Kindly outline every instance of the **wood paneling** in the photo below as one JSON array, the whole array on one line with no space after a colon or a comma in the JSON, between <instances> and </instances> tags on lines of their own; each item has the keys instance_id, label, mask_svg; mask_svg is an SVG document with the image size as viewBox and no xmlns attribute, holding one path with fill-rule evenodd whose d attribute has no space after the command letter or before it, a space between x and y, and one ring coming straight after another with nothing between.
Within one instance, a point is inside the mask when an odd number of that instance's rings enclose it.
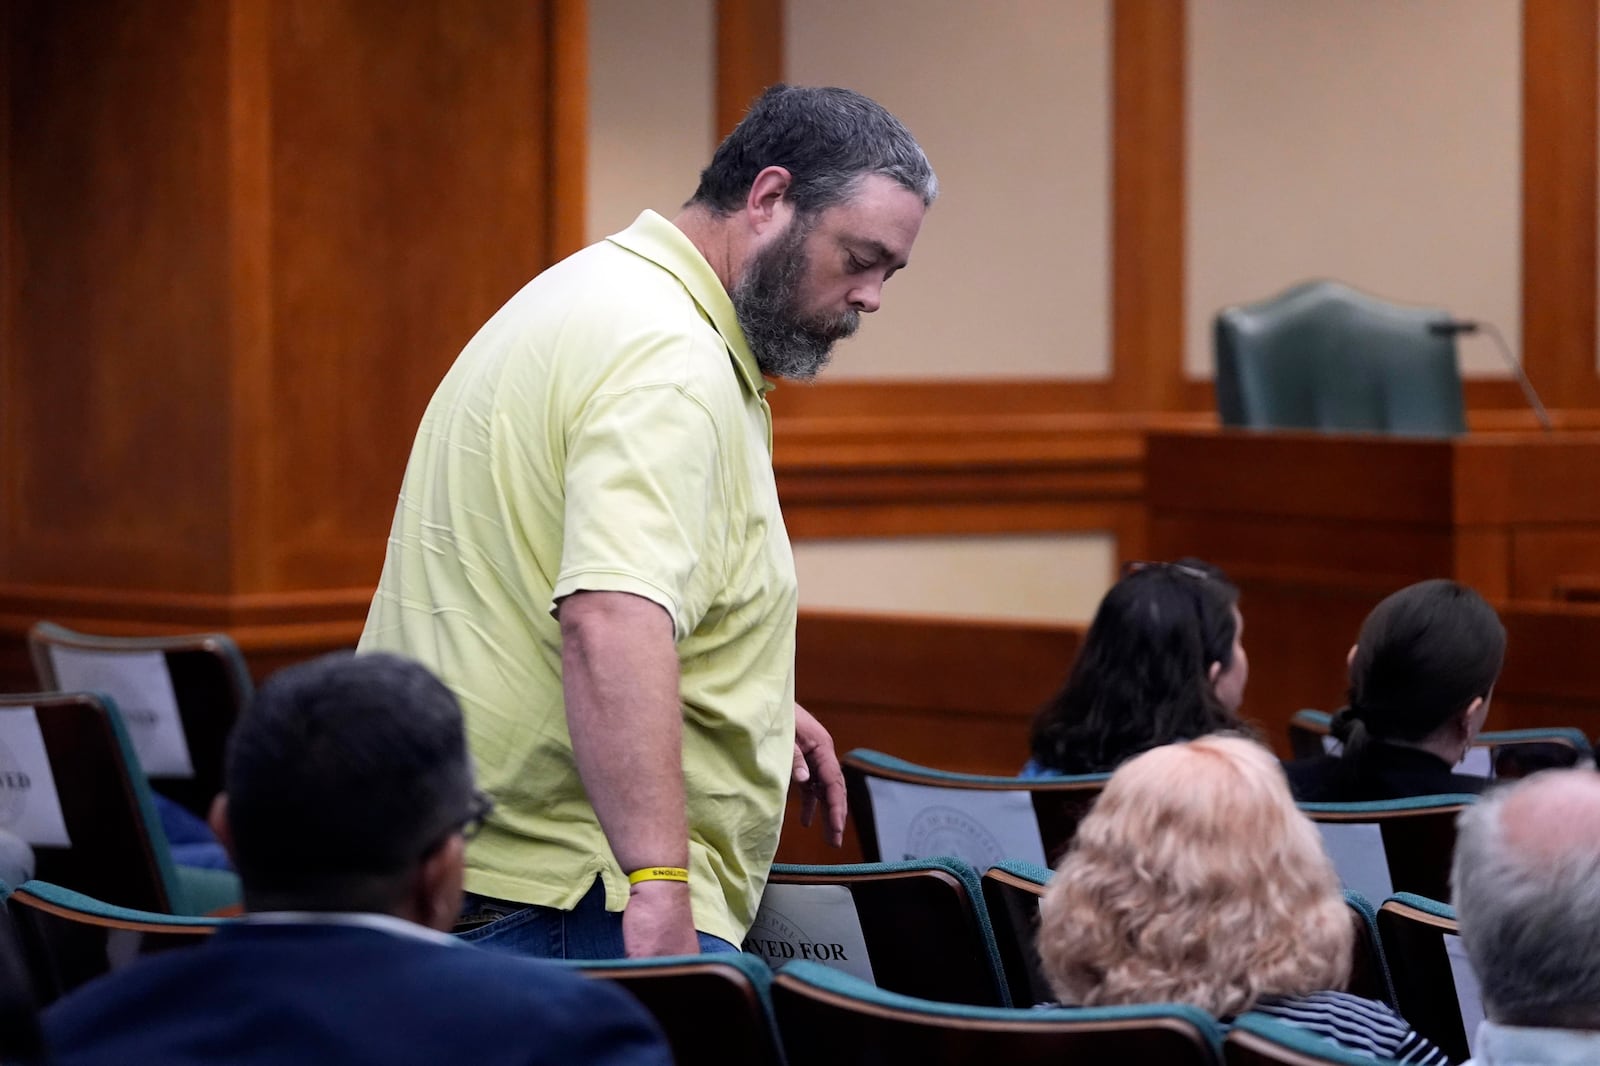
<instances>
[{"instance_id":1,"label":"wood paneling","mask_svg":"<svg viewBox=\"0 0 1600 1066\"><path fill-rule=\"evenodd\" d=\"M1493 433L1448 440L1421 440L1227 432L1154 434L1148 443L1146 484L1151 550L1158 558L1193 553L1224 567L1240 588L1253 649L1248 710L1272 724L1300 707L1336 706L1343 689L1342 658L1366 613L1380 598L1403 586L1426 578L1451 577L1471 585L1491 599L1522 598L1536 614L1538 597L1553 611L1558 580L1600 553L1600 433ZM1531 674L1516 674L1522 686L1531 686Z\"/></svg>"},{"instance_id":2,"label":"wood paneling","mask_svg":"<svg viewBox=\"0 0 1600 1066\"><path fill-rule=\"evenodd\" d=\"M1215 418L1205 414L1121 415L1085 410L1106 404L1107 385L1004 382L922 382L899 386L868 384L779 389L775 397L777 483L791 534L796 537L1113 530L1135 551L1142 538L1140 465L1145 431L1152 425L1209 425Z\"/></svg>"},{"instance_id":3,"label":"wood paneling","mask_svg":"<svg viewBox=\"0 0 1600 1066\"><path fill-rule=\"evenodd\" d=\"M1547 403L1571 407L1600 405L1600 377L1596 376L1597 104L1597 42L1600 38L1599 14L1593 0L1534 0L1523 4L1523 354L1529 375L1539 386Z\"/></svg>"},{"instance_id":4,"label":"wood paneling","mask_svg":"<svg viewBox=\"0 0 1600 1066\"><path fill-rule=\"evenodd\" d=\"M1150 3L1145 0L1114 0L1113 7L1112 377L1116 408L1123 410L1166 410L1182 407L1187 400L1182 373L1184 285L1184 248L1186 9L1181 3Z\"/></svg>"},{"instance_id":5,"label":"wood paneling","mask_svg":"<svg viewBox=\"0 0 1600 1066\"><path fill-rule=\"evenodd\" d=\"M274 96L271 156L272 360L269 391L259 397L279 428L265 437L270 485L281 486L267 515L271 564L266 587L316 587L376 578L406 455L423 408L444 372L478 325L551 258L546 202L550 160L539 90L548 75L544 5L460 4L445 0L399 6L302 0L273 5L268 50Z\"/></svg>"},{"instance_id":6,"label":"wood paneling","mask_svg":"<svg viewBox=\"0 0 1600 1066\"><path fill-rule=\"evenodd\" d=\"M300 0L81 5L22 0L5 8L0 370L8 405L0 436L0 618L11 637L44 614L91 629L229 628L248 651L344 645L358 632L379 567L405 458L422 409L445 369L479 325L530 277L581 240L586 68L583 0L506 4L485 0Z\"/></svg>"},{"instance_id":7,"label":"wood paneling","mask_svg":"<svg viewBox=\"0 0 1600 1066\"><path fill-rule=\"evenodd\" d=\"M8 6L5 158L0 164L4 194L5 311L0 356L5 411L0 449L0 582L21 578L123 587L155 582L177 591L212 591L226 588L227 406L218 402L226 382L228 337L226 9L204 1L93 5L21 0Z\"/></svg>"},{"instance_id":8,"label":"wood paneling","mask_svg":"<svg viewBox=\"0 0 1600 1066\"><path fill-rule=\"evenodd\" d=\"M549 77L541 88L549 110L547 134L549 155L545 204L550 236L546 252L549 262L558 261L586 246L587 156L589 117L588 90L588 17L586 0L547 0Z\"/></svg>"},{"instance_id":9,"label":"wood paneling","mask_svg":"<svg viewBox=\"0 0 1600 1066\"><path fill-rule=\"evenodd\" d=\"M802 611L797 634L797 698L829 728L839 753L858 747L870 747L940 768L985 773L1013 774L1028 757L1028 731L1033 714L1061 685L1082 637L1080 627L988 620ZM843 851L824 847L819 833L799 827L796 806L791 803L779 853L781 862L833 862L858 860L861 853L851 824Z\"/></svg>"},{"instance_id":10,"label":"wood paneling","mask_svg":"<svg viewBox=\"0 0 1600 1066\"><path fill-rule=\"evenodd\" d=\"M737 125L754 99L767 87L784 79L784 0L716 0L716 35L715 138L719 141Z\"/></svg>"}]
</instances>

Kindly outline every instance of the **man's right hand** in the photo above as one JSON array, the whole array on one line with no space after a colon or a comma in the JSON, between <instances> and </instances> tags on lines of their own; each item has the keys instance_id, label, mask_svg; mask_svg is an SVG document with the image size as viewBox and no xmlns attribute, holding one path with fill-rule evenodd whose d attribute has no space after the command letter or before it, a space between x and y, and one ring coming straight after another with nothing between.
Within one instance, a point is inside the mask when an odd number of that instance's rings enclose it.
<instances>
[{"instance_id":1,"label":"man's right hand","mask_svg":"<svg viewBox=\"0 0 1600 1066\"><path fill-rule=\"evenodd\" d=\"M645 881L631 886L629 900L623 915L623 935L627 957L641 957L700 953L699 942L693 923L689 886L685 882L665 881Z\"/></svg>"}]
</instances>

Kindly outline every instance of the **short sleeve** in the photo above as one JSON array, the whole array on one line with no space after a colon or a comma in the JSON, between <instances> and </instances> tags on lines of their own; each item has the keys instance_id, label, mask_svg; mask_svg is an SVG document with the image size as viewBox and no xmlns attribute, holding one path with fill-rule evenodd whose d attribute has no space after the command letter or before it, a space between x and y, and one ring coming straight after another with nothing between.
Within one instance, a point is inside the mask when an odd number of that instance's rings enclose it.
<instances>
[{"instance_id":1,"label":"short sleeve","mask_svg":"<svg viewBox=\"0 0 1600 1066\"><path fill-rule=\"evenodd\" d=\"M721 546L725 541L725 498L721 448L713 418L703 404L676 384L643 385L590 398L569 432L564 480L565 505L562 556L552 601L579 591L622 591L645 597L662 606L672 618L676 641L691 634L707 610L723 564Z\"/></svg>"}]
</instances>

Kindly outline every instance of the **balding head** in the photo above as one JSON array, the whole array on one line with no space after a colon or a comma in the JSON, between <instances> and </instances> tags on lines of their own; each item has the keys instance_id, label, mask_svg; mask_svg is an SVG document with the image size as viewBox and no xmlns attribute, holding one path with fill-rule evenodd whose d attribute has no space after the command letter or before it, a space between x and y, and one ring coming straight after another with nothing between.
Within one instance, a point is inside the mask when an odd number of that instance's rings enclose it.
<instances>
[{"instance_id":1,"label":"balding head","mask_svg":"<svg viewBox=\"0 0 1600 1066\"><path fill-rule=\"evenodd\" d=\"M1589 769L1547 771L1497 791L1461 815L1452 878L1454 901L1467 950L1480 980L1488 1017L1499 1023L1519 1026L1600 1029L1600 775Z\"/></svg>"}]
</instances>

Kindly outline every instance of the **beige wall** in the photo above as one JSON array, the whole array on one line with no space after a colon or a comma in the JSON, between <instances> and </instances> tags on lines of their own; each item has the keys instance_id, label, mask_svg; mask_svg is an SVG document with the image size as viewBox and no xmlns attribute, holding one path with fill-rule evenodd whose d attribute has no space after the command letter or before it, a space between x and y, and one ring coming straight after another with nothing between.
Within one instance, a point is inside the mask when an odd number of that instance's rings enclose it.
<instances>
[{"instance_id":1,"label":"beige wall","mask_svg":"<svg viewBox=\"0 0 1600 1066\"><path fill-rule=\"evenodd\" d=\"M794 547L802 607L1063 621L1087 621L1114 575L1115 547L1110 537L1096 535L1062 536L939 537L797 542Z\"/></svg>"},{"instance_id":2,"label":"beige wall","mask_svg":"<svg viewBox=\"0 0 1600 1066\"><path fill-rule=\"evenodd\" d=\"M962 378L985 377L1103 378L1108 372L1109 20L1105 0L1002 0L990 3L948 0L792 0L786 5L786 75L796 83L845 85L873 96L904 120L928 152L944 188L915 248L911 267L886 289L883 309L838 351L828 379Z\"/></svg>"},{"instance_id":3,"label":"beige wall","mask_svg":"<svg viewBox=\"0 0 1600 1066\"><path fill-rule=\"evenodd\" d=\"M1520 334L1520 32L1517 0L1201 0L1189 3L1186 366L1193 376L1210 376L1209 321L1218 306L1270 294L1305 276L1335 276L1390 298L1446 306L1459 315L1495 321L1513 340ZM840 352L824 379L1103 378L1109 371L1110 24L1107 0L787 0L786 63L791 82L847 84L881 100L903 118L927 148L945 186L906 271L886 291L885 305ZM712 147L712 0L591 0L590 234L597 237L625 225L643 205L670 211L687 196ZM1111 578L1116 543L1108 532L1077 536L904 538L800 542L795 545L805 606L1085 620ZM1484 341L1467 339L1462 357L1469 374L1503 373Z\"/></svg>"},{"instance_id":4,"label":"beige wall","mask_svg":"<svg viewBox=\"0 0 1600 1066\"><path fill-rule=\"evenodd\" d=\"M1520 8L1516 0L1207 0L1189 5L1187 319L1186 370L1194 377L1211 376L1210 320L1220 306L1262 298L1307 277L1334 277L1389 299L1446 307L1459 316L1494 321L1513 342L1520 334ZM1460 349L1465 373L1503 377L1508 370L1483 338L1467 338Z\"/></svg>"},{"instance_id":5,"label":"beige wall","mask_svg":"<svg viewBox=\"0 0 1600 1066\"><path fill-rule=\"evenodd\" d=\"M586 235L591 242L626 227L646 207L670 216L692 194L713 147L714 0L589 0L589 102L591 115L588 143Z\"/></svg>"}]
</instances>

